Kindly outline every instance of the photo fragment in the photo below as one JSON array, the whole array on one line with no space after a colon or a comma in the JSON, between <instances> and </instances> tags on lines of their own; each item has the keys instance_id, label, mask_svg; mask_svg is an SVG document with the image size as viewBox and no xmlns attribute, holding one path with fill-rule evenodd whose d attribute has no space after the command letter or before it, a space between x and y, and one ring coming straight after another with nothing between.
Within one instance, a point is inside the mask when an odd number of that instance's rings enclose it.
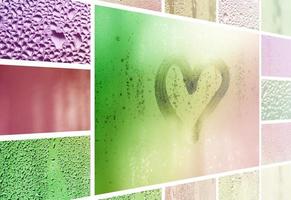
<instances>
[{"instance_id":1,"label":"photo fragment","mask_svg":"<svg viewBox=\"0 0 291 200\"><path fill-rule=\"evenodd\" d=\"M91 38L91 20L90 5L78 1L62 0L13 1L9 0L0 0L0 7L0 199L6 200L27 199L73 199L90 196L90 155L91 151L90 142L90 70L88 66L91 62L90 54Z\"/></svg>"},{"instance_id":2,"label":"photo fragment","mask_svg":"<svg viewBox=\"0 0 291 200\"><path fill-rule=\"evenodd\" d=\"M289 92L291 87L290 72L290 58L289 54L291 47L291 31L290 27L291 23L290 18L291 9L290 2L285 0L261 0L261 7L262 24L261 49L262 74L261 81L261 101L262 133L261 140L262 144L261 151L261 195L263 200L276 199L286 200L290 198L290 192L287 185L290 185L290 163L291 159L290 154L291 151L289 143L291 136L291 125L290 121L291 117L291 97Z\"/></svg>"},{"instance_id":3,"label":"photo fragment","mask_svg":"<svg viewBox=\"0 0 291 200\"><path fill-rule=\"evenodd\" d=\"M20 1L0 0L0 199L84 199L133 200L180 200L211 199L228 200L289 199L290 165L291 111L289 53L291 49L290 6L287 0L98 0L52 0Z\"/></svg>"},{"instance_id":4,"label":"photo fragment","mask_svg":"<svg viewBox=\"0 0 291 200\"><path fill-rule=\"evenodd\" d=\"M165 183L171 181L202 176L233 170L259 166L259 34L235 29L227 29L218 25L213 25L201 23L194 23L162 17L99 6L95 6L95 156L95 194L101 194L150 185Z\"/></svg>"}]
</instances>

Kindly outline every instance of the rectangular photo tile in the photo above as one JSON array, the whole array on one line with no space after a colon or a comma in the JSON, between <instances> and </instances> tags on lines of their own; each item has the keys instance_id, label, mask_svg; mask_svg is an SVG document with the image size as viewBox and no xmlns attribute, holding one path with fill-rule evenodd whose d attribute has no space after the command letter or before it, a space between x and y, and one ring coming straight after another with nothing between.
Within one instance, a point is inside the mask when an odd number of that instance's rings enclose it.
<instances>
[{"instance_id":1,"label":"rectangular photo tile","mask_svg":"<svg viewBox=\"0 0 291 200\"><path fill-rule=\"evenodd\" d=\"M262 38L262 75L265 76L289 77L291 76L291 59L290 55L291 49L291 40L283 38L274 37L265 35L263 35Z\"/></svg>"},{"instance_id":2,"label":"rectangular photo tile","mask_svg":"<svg viewBox=\"0 0 291 200\"><path fill-rule=\"evenodd\" d=\"M218 194L219 192L219 200L258 200L259 198L259 175L257 171L253 171L255 172L248 172L219 178L218 189L219 189Z\"/></svg>"},{"instance_id":3,"label":"rectangular photo tile","mask_svg":"<svg viewBox=\"0 0 291 200\"><path fill-rule=\"evenodd\" d=\"M268 164L277 162L290 161L291 161L291 147L290 143L291 139L291 123L280 123L278 124L266 124L262 125L262 160L263 164Z\"/></svg>"},{"instance_id":4,"label":"rectangular photo tile","mask_svg":"<svg viewBox=\"0 0 291 200\"><path fill-rule=\"evenodd\" d=\"M218 2L218 21L225 24L248 28L253 29L259 29L260 5L259 7L260 0L217 0Z\"/></svg>"},{"instance_id":5,"label":"rectangular photo tile","mask_svg":"<svg viewBox=\"0 0 291 200\"><path fill-rule=\"evenodd\" d=\"M166 188L165 199L166 200L216 200L216 180L214 179L210 179L212 180L208 180L190 183L169 187Z\"/></svg>"},{"instance_id":6,"label":"rectangular photo tile","mask_svg":"<svg viewBox=\"0 0 291 200\"><path fill-rule=\"evenodd\" d=\"M161 11L161 2L162 0L130 0L102 0L104 1L112 3L115 3L130 6L140 8L152 10L157 11Z\"/></svg>"},{"instance_id":7,"label":"rectangular photo tile","mask_svg":"<svg viewBox=\"0 0 291 200\"><path fill-rule=\"evenodd\" d=\"M287 35L291 35L291 25L290 21L291 15L291 8L290 1L288 0L261 0L262 18L262 31L270 32L278 34Z\"/></svg>"},{"instance_id":8,"label":"rectangular photo tile","mask_svg":"<svg viewBox=\"0 0 291 200\"><path fill-rule=\"evenodd\" d=\"M89 64L90 62L90 6L81 2L69 0L43 0L31 1L21 0L17 1L1 0L0 3L0 58L7 59L44 61L55 62L76 63Z\"/></svg>"},{"instance_id":9,"label":"rectangular photo tile","mask_svg":"<svg viewBox=\"0 0 291 200\"><path fill-rule=\"evenodd\" d=\"M151 190L149 191L145 191L137 193L130 194L121 196L111 197L113 198L101 199L104 200L162 200L161 190Z\"/></svg>"},{"instance_id":10,"label":"rectangular photo tile","mask_svg":"<svg viewBox=\"0 0 291 200\"><path fill-rule=\"evenodd\" d=\"M291 100L291 81L273 80L262 80L262 86L261 84L262 90L261 108L262 116L262 120L278 120L291 119L291 106L290 108Z\"/></svg>"},{"instance_id":11,"label":"rectangular photo tile","mask_svg":"<svg viewBox=\"0 0 291 200\"><path fill-rule=\"evenodd\" d=\"M291 185L291 164L287 165L273 167L262 169L261 176L263 177L261 178L262 184L262 189L261 191L263 200L275 200L273 199L280 200L289 200L291 195L290 185Z\"/></svg>"},{"instance_id":12,"label":"rectangular photo tile","mask_svg":"<svg viewBox=\"0 0 291 200\"><path fill-rule=\"evenodd\" d=\"M95 100L95 148L95 167L96 193L99 194L181 179L199 176L231 170L258 165L259 120L259 35L243 31L233 30L226 30L218 24L211 26L201 23L194 23L96 6L95 11Z\"/></svg>"},{"instance_id":13,"label":"rectangular photo tile","mask_svg":"<svg viewBox=\"0 0 291 200\"><path fill-rule=\"evenodd\" d=\"M200 19L211 21L215 21L216 19L216 0L165 0L165 4L166 12L168 13L177 15L190 17Z\"/></svg>"},{"instance_id":14,"label":"rectangular photo tile","mask_svg":"<svg viewBox=\"0 0 291 200\"><path fill-rule=\"evenodd\" d=\"M90 130L90 70L52 68L34 67L27 67L0 65L0 135L33 133L48 132L72 131Z\"/></svg>"},{"instance_id":15,"label":"rectangular photo tile","mask_svg":"<svg viewBox=\"0 0 291 200\"><path fill-rule=\"evenodd\" d=\"M38 140L10 141L0 142L0 199L73 199L90 195L90 141L89 137L73 137L69 138L47 139Z\"/></svg>"}]
</instances>

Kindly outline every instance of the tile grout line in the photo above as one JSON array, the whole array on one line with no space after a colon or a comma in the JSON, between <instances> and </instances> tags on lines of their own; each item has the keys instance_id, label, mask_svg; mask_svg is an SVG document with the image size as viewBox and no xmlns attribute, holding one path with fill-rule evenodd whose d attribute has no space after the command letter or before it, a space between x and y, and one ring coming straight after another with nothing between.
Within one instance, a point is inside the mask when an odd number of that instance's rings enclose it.
<instances>
[{"instance_id":1,"label":"tile grout line","mask_svg":"<svg viewBox=\"0 0 291 200\"><path fill-rule=\"evenodd\" d=\"M262 75L261 78L265 80L269 80L282 81L291 81L291 78L290 77L286 77L274 76L266 76Z\"/></svg>"},{"instance_id":2,"label":"tile grout line","mask_svg":"<svg viewBox=\"0 0 291 200\"><path fill-rule=\"evenodd\" d=\"M258 187L259 196L259 200L262 200L261 193L261 175L262 157L262 85L261 87L262 81L262 36L260 33L259 38L259 172L258 170L259 176L259 183Z\"/></svg>"},{"instance_id":3,"label":"tile grout line","mask_svg":"<svg viewBox=\"0 0 291 200\"><path fill-rule=\"evenodd\" d=\"M85 130L87 131L72 131L54 132L33 133L25 134L20 134L6 135L2 135L0 136L0 140L1 142L8 141L21 141L28 140L47 139L57 138L68 137L75 137L86 136L90 136L90 130Z\"/></svg>"},{"instance_id":4,"label":"tile grout line","mask_svg":"<svg viewBox=\"0 0 291 200\"><path fill-rule=\"evenodd\" d=\"M91 74L90 81L91 81L90 94L91 99L90 104L91 109L90 110L90 123L91 128L90 149L91 149L90 156L90 173L91 177L90 182L90 194L92 197L95 193L95 66L95 38L95 6L91 5L90 7L91 21L91 57L91 67L90 76Z\"/></svg>"},{"instance_id":5,"label":"tile grout line","mask_svg":"<svg viewBox=\"0 0 291 200\"><path fill-rule=\"evenodd\" d=\"M219 0L216 0L216 9L215 13L216 11L215 15L216 19L215 18L215 23L218 23L219 25Z\"/></svg>"},{"instance_id":6,"label":"tile grout line","mask_svg":"<svg viewBox=\"0 0 291 200\"><path fill-rule=\"evenodd\" d=\"M263 14L262 9L262 3L263 2L259 1L259 31L261 35L262 31L262 12Z\"/></svg>"},{"instance_id":7,"label":"tile grout line","mask_svg":"<svg viewBox=\"0 0 291 200\"><path fill-rule=\"evenodd\" d=\"M219 200L219 177L216 177L215 180L216 194L216 200Z\"/></svg>"},{"instance_id":8,"label":"tile grout line","mask_svg":"<svg viewBox=\"0 0 291 200\"><path fill-rule=\"evenodd\" d=\"M281 120L263 120L261 121L261 125L269 125L280 124L287 123L291 123L291 119L283 119Z\"/></svg>"},{"instance_id":9,"label":"tile grout line","mask_svg":"<svg viewBox=\"0 0 291 200\"><path fill-rule=\"evenodd\" d=\"M90 70L91 66L90 64L86 64L70 63L51 62L37 61L22 60L4 59L0 59L0 64L3 65L22 67L29 67L48 68L56 68L75 69L79 69Z\"/></svg>"},{"instance_id":10,"label":"tile grout line","mask_svg":"<svg viewBox=\"0 0 291 200\"><path fill-rule=\"evenodd\" d=\"M283 166L287 165L291 165L291 159L290 161L276 162L268 164L263 164L261 165L261 169L266 169L270 168Z\"/></svg>"},{"instance_id":11,"label":"tile grout line","mask_svg":"<svg viewBox=\"0 0 291 200\"><path fill-rule=\"evenodd\" d=\"M166 200L166 188L164 185L161 190L162 194L161 200Z\"/></svg>"},{"instance_id":12,"label":"tile grout line","mask_svg":"<svg viewBox=\"0 0 291 200\"><path fill-rule=\"evenodd\" d=\"M166 13L166 5L165 1L167 0L161 0L161 11L162 13Z\"/></svg>"}]
</instances>

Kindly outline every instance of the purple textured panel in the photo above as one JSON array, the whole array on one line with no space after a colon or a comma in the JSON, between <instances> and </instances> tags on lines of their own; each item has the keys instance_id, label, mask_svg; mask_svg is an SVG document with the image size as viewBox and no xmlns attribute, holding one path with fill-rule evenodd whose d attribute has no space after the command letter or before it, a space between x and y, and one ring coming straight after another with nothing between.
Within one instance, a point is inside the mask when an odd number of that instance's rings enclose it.
<instances>
[{"instance_id":1,"label":"purple textured panel","mask_svg":"<svg viewBox=\"0 0 291 200\"><path fill-rule=\"evenodd\" d=\"M0 58L9 59L32 60L74 63L90 63L90 6L79 2L73 2L69 0L19 0L15 1L9 0L0 0Z\"/></svg>"},{"instance_id":2,"label":"purple textured panel","mask_svg":"<svg viewBox=\"0 0 291 200\"><path fill-rule=\"evenodd\" d=\"M267 76L291 77L291 59L290 55L291 49L291 40L282 38L278 38L269 36L262 36L262 75Z\"/></svg>"}]
</instances>

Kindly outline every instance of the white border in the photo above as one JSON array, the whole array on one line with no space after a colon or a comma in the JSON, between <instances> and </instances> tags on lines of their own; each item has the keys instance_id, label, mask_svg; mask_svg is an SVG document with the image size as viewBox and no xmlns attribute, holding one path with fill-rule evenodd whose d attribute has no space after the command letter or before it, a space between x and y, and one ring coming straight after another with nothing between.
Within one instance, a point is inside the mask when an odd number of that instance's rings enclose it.
<instances>
[{"instance_id":1,"label":"white border","mask_svg":"<svg viewBox=\"0 0 291 200\"><path fill-rule=\"evenodd\" d=\"M282 120L265 120L261 121L262 126L263 125L272 124L278 124L287 123L291 123L291 119L286 119Z\"/></svg>"},{"instance_id":2,"label":"white border","mask_svg":"<svg viewBox=\"0 0 291 200\"><path fill-rule=\"evenodd\" d=\"M58 68L75 69L81 69L90 70L91 67L90 64L84 64L68 63L52 62L34 61L22 60L4 59L0 59L0 64L3 65L15 66L15 67L19 66L26 67L31 67L50 68Z\"/></svg>"},{"instance_id":3,"label":"white border","mask_svg":"<svg viewBox=\"0 0 291 200\"><path fill-rule=\"evenodd\" d=\"M220 24L219 19L219 1L221 0L216 0L216 11L214 12L216 12L215 16L216 14L215 18L216 17L215 21L213 22L218 23Z\"/></svg>"},{"instance_id":4,"label":"white border","mask_svg":"<svg viewBox=\"0 0 291 200\"><path fill-rule=\"evenodd\" d=\"M216 200L219 200L219 177L217 177L215 178L215 182L216 196Z\"/></svg>"},{"instance_id":5,"label":"white border","mask_svg":"<svg viewBox=\"0 0 291 200\"><path fill-rule=\"evenodd\" d=\"M91 131L90 146L90 151L91 149L90 156L90 172L91 176L90 183L90 193L91 195L95 195L95 47L95 19L95 6L91 5L91 62L90 81L91 81L90 88L91 92L90 96L91 98L90 104L91 102L90 109L90 127Z\"/></svg>"},{"instance_id":6,"label":"white border","mask_svg":"<svg viewBox=\"0 0 291 200\"><path fill-rule=\"evenodd\" d=\"M166 188L164 185L161 190L161 200L166 200Z\"/></svg>"},{"instance_id":7,"label":"white border","mask_svg":"<svg viewBox=\"0 0 291 200\"><path fill-rule=\"evenodd\" d=\"M259 40L259 153L259 171L258 169L259 181L258 189L259 195L259 200L262 200L261 189L261 175L262 157L262 110L261 106L262 102L262 75L261 77L262 73L262 36L260 33ZM260 27L259 28L260 30Z\"/></svg>"},{"instance_id":8,"label":"white border","mask_svg":"<svg viewBox=\"0 0 291 200\"><path fill-rule=\"evenodd\" d=\"M7 141L16 141L21 140L21 141L25 140L44 139L56 138L67 137L73 137L86 136L90 136L90 130L86 130L88 131L75 131L57 132L38 133L21 134L5 135L1 135L0 140L0 142Z\"/></svg>"},{"instance_id":9,"label":"white border","mask_svg":"<svg viewBox=\"0 0 291 200\"><path fill-rule=\"evenodd\" d=\"M272 168L275 167L287 165L291 165L291 161L285 161L283 162L279 162L268 164L263 164L261 168L264 169Z\"/></svg>"},{"instance_id":10,"label":"white border","mask_svg":"<svg viewBox=\"0 0 291 200\"><path fill-rule=\"evenodd\" d=\"M167 0L161 0L161 11L162 13L166 13L166 2L165 1Z\"/></svg>"},{"instance_id":11,"label":"white border","mask_svg":"<svg viewBox=\"0 0 291 200\"><path fill-rule=\"evenodd\" d=\"M261 1L263 0L258 0L259 2L259 20L258 24L259 22L259 27L258 27L261 34L262 32L262 2Z\"/></svg>"},{"instance_id":12,"label":"white border","mask_svg":"<svg viewBox=\"0 0 291 200\"><path fill-rule=\"evenodd\" d=\"M273 37L278 38L291 40L291 36L289 35L283 35L275 33L262 31L261 30L261 34L265 36Z\"/></svg>"},{"instance_id":13,"label":"white border","mask_svg":"<svg viewBox=\"0 0 291 200\"><path fill-rule=\"evenodd\" d=\"M283 77L269 76L261 76L261 79L264 80L268 80L283 81L291 81L291 77Z\"/></svg>"}]
</instances>

